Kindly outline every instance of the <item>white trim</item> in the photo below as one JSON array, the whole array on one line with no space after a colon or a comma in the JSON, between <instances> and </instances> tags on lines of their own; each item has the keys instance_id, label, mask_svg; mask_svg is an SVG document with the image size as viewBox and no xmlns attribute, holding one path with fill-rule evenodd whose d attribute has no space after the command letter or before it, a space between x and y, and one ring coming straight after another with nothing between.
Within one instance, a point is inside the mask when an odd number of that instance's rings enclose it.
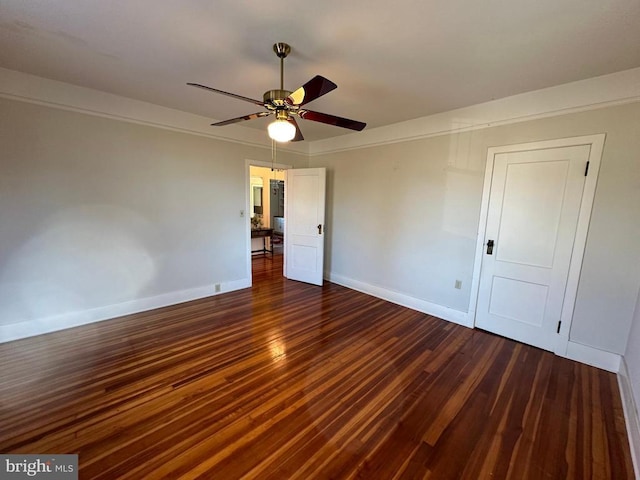
<instances>
[{"instance_id":1,"label":"white trim","mask_svg":"<svg viewBox=\"0 0 640 480\"><path fill-rule=\"evenodd\" d=\"M618 373L621 362L621 355L598 349L594 347L581 344L574 342L568 341L565 354L559 354L557 355L611 372Z\"/></svg>"},{"instance_id":2,"label":"white trim","mask_svg":"<svg viewBox=\"0 0 640 480\"><path fill-rule=\"evenodd\" d=\"M210 125L214 119L121 96L52 80L0 67L0 97L62 109L76 112L190 134L262 148L271 148L271 142L265 131L237 125L230 125L218 130ZM307 146L302 142L283 144L282 149L295 153L307 154Z\"/></svg>"},{"instance_id":3,"label":"white trim","mask_svg":"<svg viewBox=\"0 0 640 480\"><path fill-rule=\"evenodd\" d=\"M560 335L569 339L575 305L583 260L586 246L587 237L596 190L605 139L605 134L580 137L584 142L591 145L589 157L589 170L585 181L573 248L563 306L561 314L561 324ZM559 344L557 353L562 354L563 345Z\"/></svg>"},{"instance_id":4,"label":"white trim","mask_svg":"<svg viewBox=\"0 0 640 480\"><path fill-rule=\"evenodd\" d=\"M624 413L626 428L636 479L640 479L640 419L637 406L632 389L626 361L623 356L618 375L618 381L622 403Z\"/></svg>"},{"instance_id":5,"label":"white trim","mask_svg":"<svg viewBox=\"0 0 640 480\"><path fill-rule=\"evenodd\" d=\"M185 290L170 292L151 297L142 298L121 303L99 307L91 309L35 319L24 322L0 326L0 343L52 332L87 324L111 319L122 316L141 312L216 295L250 287L249 278L220 283L220 292L215 292L215 284L203 286Z\"/></svg>"},{"instance_id":6,"label":"white trim","mask_svg":"<svg viewBox=\"0 0 640 480\"><path fill-rule=\"evenodd\" d=\"M293 142L281 146L282 150L311 156L420 139L480 129L596 109L640 101L640 67L629 70L538 90L382 127L367 129L361 132L310 142ZM270 148L270 143L263 130L235 125L230 125L218 131L209 126L213 119L112 94L48 79L0 67L0 97L89 114L263 148Z\"/></svg>"},{"instance_id":7,"label":"white trim","mask_svg":"<svg viewBox=\"0 0 640 480\"><path fill-rule=\"evenodd\" d=\"M586 177L570 264L561 317L561 327L554 351L558 355L566 357L570 331L587 236L605 139L605 134L590 135L494 147L488 148L480 217L477 238L469 308L469 315L471 322L475 323L480 277L484 247L489 202L495 155L502 153L558 148L585 145L590 145L589 164L589 173Z\"/></svg>"},{"instance_id":8,"label":"white trim","mask_svg":"<svg viewBox=\"0 0 640 480\"><path fill-rule=\"evenodd\" d=\"M476 250L474 262L471 287L469 308L468 310L471 322L475 327L475 322L477 303L479 292L479 286L480 274L483 256L484 246L484 240L486 232L486 227L488 215L489 197L491 189L491 184L493 173L493 157L488 152L487 157L487 163L485 169L485 175L483 185L483 192L481 206L480 217L476 242Z\"/></svg>"},{"instance_id":9,"label":"white trim","mask_svg":"<svg viewBox=\"0 0 640 480\"><path fill-rule=\"evenodd\" d=\"M628 70L520 94L504 98L377 128L367 129L361 132L312 142L309 146L309 155L313 156L427 138L431 137L475 130L597 109L640 101L640 67Z\"/></svg>"},{"instance_id":10,"label":"white trim","mask_svg":"<svg viewBox=\"0 0 640 480\"><path fill-rule=\"evenodd\" d=\"M366 294L430 315L467 327L472 328L472 324L468 317L467 313L444 306L423 300L395 291L356 280L333 273L324 276L329 281Z\"/></svg>"}]
</instances>

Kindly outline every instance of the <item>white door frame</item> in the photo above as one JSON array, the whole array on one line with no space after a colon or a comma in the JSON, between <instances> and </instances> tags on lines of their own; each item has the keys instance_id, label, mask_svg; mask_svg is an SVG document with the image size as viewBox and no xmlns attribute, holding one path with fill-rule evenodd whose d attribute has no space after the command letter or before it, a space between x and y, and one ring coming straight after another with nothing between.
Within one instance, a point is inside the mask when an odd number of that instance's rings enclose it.
<instances>
[{"instance_id":1,"label":"white door frame","mask_svg":"<svg viewBox=\"0 0 640 480\"><path fill-rule=\"evenodd\" d=\"M605 134L590 135L504 146L490 147L487 154L481 210L476 245L476 249L472 280L470 302L468 310L471 322L475 326L478 295L479 291L480 272L482 265L489 201L495 154L585 145L590 145L589 162L589 168L584 187L568 276L561 316L561 327L554 350L557 355L566 356L578 285L591 214L605 138Z\"/></svg>"},{"instance_id":2,"label":"white door frame","mask_svg":"<svg viewBox=\"0 0 640 480\"><path fill-rule=\"evenodd\" d=\"M293 168L292 165L247 159L245 159L245 201L244 218L246 219L245 242L246 260L247 270L246 275L248 279L248 287L252 286L252 267L251 244L251 233L249 220L250 214L250 169L251 166L273 168L281 170L285 170Z\"/></svg>"}]
</instances>

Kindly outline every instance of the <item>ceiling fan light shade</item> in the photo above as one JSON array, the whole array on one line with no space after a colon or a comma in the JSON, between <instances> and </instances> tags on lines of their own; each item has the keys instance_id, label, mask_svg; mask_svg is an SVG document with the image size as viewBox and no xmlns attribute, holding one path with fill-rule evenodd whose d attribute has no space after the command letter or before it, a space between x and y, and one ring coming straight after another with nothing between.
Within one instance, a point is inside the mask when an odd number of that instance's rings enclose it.
<instances>
[{"instance_id":1,"label":"ceiling fan light shade","mask_svg":"<svg viewBox=\"0 0 640 480\"><path fill-rule=\"evenodd\" d=\"M295 137L296 133L296 129L294 125L289 121L280 119L273 122L268 126L268 134L270 138L278 142L289 142Z\"/></svg>"}]
</instances>

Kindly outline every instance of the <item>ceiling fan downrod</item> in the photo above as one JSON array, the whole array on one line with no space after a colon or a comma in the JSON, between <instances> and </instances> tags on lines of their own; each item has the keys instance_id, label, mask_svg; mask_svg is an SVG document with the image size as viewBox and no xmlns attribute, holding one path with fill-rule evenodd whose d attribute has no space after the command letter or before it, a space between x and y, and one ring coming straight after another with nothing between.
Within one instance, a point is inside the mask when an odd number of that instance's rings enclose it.
<instances>
[{"instance_id":1,"label":"ceiling fan downrod","mask_svg":"<svg viewBox=\"0 0 640 480\"><path fill-rule=\"evenodd\" d=\"M265 103L265 107L271 110L279 111L285 108L285 99L292 93L284 89L284 60L291 51L291 47L287 43L279 42L273 45L273 50L280 59L280 90L270 90L264 93L263 98Z\"/></svg>"},{"instance_id":2,"label":"ceiling fan downrod","mask_svg":"<svg viewBox=\"0 0 640 480\"><path fill-rule=\"evenodd\" d=\"M280 90L284 90L284 60L288 55L291 51L291 47L287 44L283 42L279 42L273 45L273 49L276 54L280 59Z\"/></svg>"}]
</instances>

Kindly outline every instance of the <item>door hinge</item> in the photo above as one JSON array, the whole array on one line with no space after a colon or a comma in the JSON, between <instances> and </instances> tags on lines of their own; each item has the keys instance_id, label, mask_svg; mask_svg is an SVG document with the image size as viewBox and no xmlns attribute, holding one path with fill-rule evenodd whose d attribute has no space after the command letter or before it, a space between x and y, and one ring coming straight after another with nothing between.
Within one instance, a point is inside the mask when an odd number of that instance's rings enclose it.
<instances>
[{"instance_id":1,"label":"door hinge","mask_svg":"<svg viewBox=\"0 0 640 480\"><path fill-rule=\"evenodd\" d=\"M587 161L586 164L584 176L587 176L588 174L590 161Z\"/></svg>"},{"instance_id":2,"label":"door hinge","mask_svg":"<svg viewBox=\"0 0 640 480\"><path fill-rule=\"evenodd\" d=\"M559 335L561 326L561 321L558 321L557 332Z\"/></svg>"}]
</instances>

